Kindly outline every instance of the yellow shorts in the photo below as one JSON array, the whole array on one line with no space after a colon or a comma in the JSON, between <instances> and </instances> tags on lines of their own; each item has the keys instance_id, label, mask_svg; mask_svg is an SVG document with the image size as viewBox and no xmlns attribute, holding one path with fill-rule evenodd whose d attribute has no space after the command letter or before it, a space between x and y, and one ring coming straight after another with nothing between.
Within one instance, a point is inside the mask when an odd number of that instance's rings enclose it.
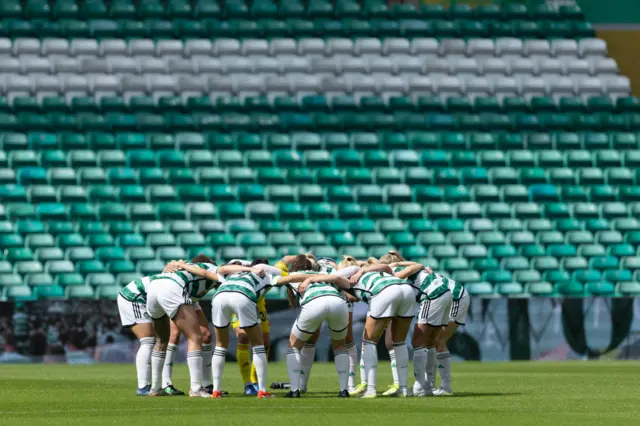
<instances>
[{"instance_id":1,"label":"yellow shorts","mask_svg":"<svg viewBox=\"0 0 640 426\"><path fill-rule=\"evenodd\" d=\"M261 329L264 334L270 333L270 324L267 313L265 300L266 299L262 298L258 300L257 307L261 323ZM234 329L238 328L240 324L239 320L234 313L231 318L231 324Z\"/></svg>"}]
</instances>

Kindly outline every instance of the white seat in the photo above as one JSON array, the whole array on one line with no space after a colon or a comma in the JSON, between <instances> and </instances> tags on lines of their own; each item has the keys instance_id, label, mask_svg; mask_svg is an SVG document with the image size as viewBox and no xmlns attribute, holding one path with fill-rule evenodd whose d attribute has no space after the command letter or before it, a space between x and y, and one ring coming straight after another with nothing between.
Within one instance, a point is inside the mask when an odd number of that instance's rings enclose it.
<instances>
[{"instance_id":1,"label":"white seat","mask_svg":"<svg viewBox=\"0 0 640 426\"><path fill-rule=\"evenodd\" d=\"M178 87L181 92L207 92L208 90L207 77L203 76L191 76L187 77L178 77Z\"/></svg>"},{"instance_id":2,"label":"white seat","mask_svg":"<svg viewBox=\"0 0 640 426\"><path fill-rule=\"evenodd\" d=\"M559 60L555 58L543 58L545 57L537 59L537 69L540 74L550 74L559 75L564 73L563 66Z\"/></svg>"},{"instance_id":3,"label":"white seat","mask_svg":"<svg viewBox=\"0 0 640 426\"><path fill-rule=\"evenodd\" d=\"M148 89L147 85L148 81L144 76L130 75L124 75L121 80L121 87L123 91L127 92L127 91L131 92L133 91L146 93Z\"/></svg>"},{"instance_id":4,"label":"white seat","mask_svg":"<svg viewBox=\"0 0 640 426\"><path fill-rule=\"evenodd\" d=\"M563 60L562 64L567 74L571 76L576 75L589 75L591 71L588 61L581 59L572 58L569 60Z\"/></svg>"},{"instance_id":5,"label":"white seat","mask_svg":"<svg viewBox=\"0 0 640 426\"><path fill-rule=\"evenodd\" d=\"M98 56L99 48L97 40L91 39L72 39L70 45L69 51L70 55L75 56L81 56L85 55L90 56Z\"/></svg>"},{"instance_id":6,"label":"white seat","mask_svg":"<svg viewBox=\"0 0 640 426\"><path fill-rule=\"evenodd\" d=\"M284 76L268 76L265 80L265 86L267 92L278 92L291 93L291 82L288 77Z\"/></svg>"},{"instance_id":7,"label":"white seat","mask_svg":"<svg viewBox=\"0 0 640 426\"><path fill-rule=\"evenodd\" d=\"M478 64L474 58L461 57L455 57L457 58L452 58L450 62L452 71L456 74L477 74L479 70Z\"/></svg>"},{"instance_id":8,"label":"white seat","mask_svg":"<svg viewBox=\"0 0 640 426\"><path fill-rule=\"evenodd\" d=\"M14 40L13 45L13 54L17 56L22 55L38 55L41 53L41 49L40 40L33 38L19 38Z\"/></svg>"},{"instance_id":9,"label":"white seat","mask_svg":"<svg viewBox=\"0 0 640 426\"><path fill-rule=\"evenodd\" d=\"M215 92L231 93L233 89L233 81L231 77L227 76L222 76L218 75L216 76L210 76L208 79L208 90Z\"/></svg>"},{"instance_id":10,"label":"white seat","mask_svg":"<svg viewBox=\"0 0 640 426\"><path fill-rule=\"evenodd\" d=\"M550 44L547 40L539 39L531 39L525 41L524 45L525 49L525 54L529 56L551 56L551 48Z\"/></svg>"},{"instance_id":11,"label":"white seat","mask_svg":"<svg viewBox=\"0 0 640 426\"><path fill-rule=\"evenodd\" d=\"M249 73L252 68L252 64L250 60L246 58L242 57L226 56L220 57L220 59L224 72L228 74L239 73Z\"/></svg>"},{"instance_id":12,"label":"white seat","mask_svg":"<svg viewBox=\"0 0 640 426\"><path fill-rule=\"evenodd\" d=\"M281 56L278 58L280 66L281 73L308 73L310 68L310 58L304 57L295 56L291 55L292 56Z\"/></svg>"},{"instance_id":13,"label":"white seat","mask_svg":"<svg viewBox=\"0 0 640 426\"><path fill-rule=\"evenodd\" d=\"M193 74L197 73L197 69L195 61L190 60L182 58L172 58L168 60L168 69L169 73L174 74Z\"/></svg>"},{"instance_id":14,"label":"white seat","mask_svg":"<svg viewBox=\"0 0 640 426\"><path fill-rule=\"evenodd\" d=\"M515 80L511 77L504 76L498 75L491 75L487 77L492 90L496 95L505 96L512 96L518 93L518 86Z\"/></svg>"},{"instance_id":15,"label":"white seat","mask_svg":"<svg viewBox=\"0 0 640 426\"><path fill-rule=\"evenodd\" d=\"M349 85L354 92L369 92L373 93L376 89L376 80L372 76L361 74L345 74L344 76Z\"/></svg>"},{"instance_id":16,"label":"white seat","mask_svg":"<svg viewBox=\"0 0 640 426\"><path fill-rule=\"evenodd\" d=\"M464 80L465 85L464 89L467 95L467 96L475 98L475 97L486 96L492 94L492 87L488 79L481 77L474 77L469 77Z\"/></svg>"},{"instance_id":17,"label":"white seat","mask_svg":"<svg viewBox=\"0 0 640 426\"><path fill-rule=\"evenodd\" d=\"M448 61L438 57L426 57L424 63L425 61L425 72L428 74L447 74L450 70Z\"/></svg>"},{"instance_id":18,"label":"white seat","mask_svg":"<svg viewBox=\"0 0 640 426\"><path fill-rule=\"evenodd\" d=\"M222 74L224 69L220 59L207 57L199 57L194 60L196 68L198 74Z\"/></svg>"},{"instance_id":19,"label":"white seat","mask_svg":"<svg viewBox=\"0 0 640 426\"><path fill-rule=\"evenodd\" d=\"M89 83L87 79L84 75L64 75L62 82L62 88L63 92L84 92L88 91L89 87Z\"/></svg>"},{"instance_id":20,"label":"white seat","mask_svg":"<svg viewBox=\"0 0 640 426\"><path fill-rule=\"evenodd\" d=\"M257 56L255 57L251 57L250 59L252 66L252 71L256 73L275 74L279 72L279 64L277 60L271 57L261 56Z\"/></svg>"},{"instance_id":21,"label":"white seat","mask_svg":"<svg viewBox=\"0 0 640 426\"><path fill-rule=\"evenodd\" d=\"M161 56L182 56L183 54L184 46L182 40L176 39L159 39L156 44L156 55Z\"/></svg>"},{"instance_id":22,"label":"white seat","mask_svg":"<svg viewBox=\"0 0 640 426\"><path fill-rule=\"evenodd\" d=\"M48 75L39 76L34 80L36 92L40 92L55 93L59 93L61 88L61 83L58 76Z\"/></svg>"},{"instance_id":23,"label":"white seat","mask_svg":"<svg viewBox=\"0 0 640 426\"><path fill-rule=\"evenodd\" d=\"M99 53L101 56L120 55L127 55L127 45L124 39L105 39L100 41Z\"/></svg>"},{"instance_id":24,"label":"white seat","mask_svg":"<svg viewBox=\"0 0 640 426\"><path fill-rule=\"evenodd\" d=\"M517 80L518 87L523 96L529 99L532 97L546 96L547 92L547 86L543 78L537 77L522 76L521 80Z\"/></svg>"},{"instance_id":25,"label":"white seat","mask_svg":"<svg viewBox=\"0 0 640 426\"><path fill-rule=\"evenodd\" d=\"M480 61L480 65L479 69L481 74L488 75L506 75L508 71L507 65L503 59L498 57L488 57L490 58L485 58Z\"/></svg>"},{"instance_id":26,"label":"white seat","mask_svg":"<svg viewBox=\"0 0 640 426\"><path fill-rule=\"evenodd\" d=\"M332 55L352 55L354 50L354 46L351 39L343 38L329 38L326 43L326 54L331 56Z\"/></svg>"},{"instance_id":27,"label":"white seat","mask_svg":"<svg viewBox=\"0 0 640 426\"><path fill-rule=\"evenodd\" d=\"M67 55L69 50L69 42L67 39L53 38L47 38L42 40L41 47L41 51L43 55ZM4 54L4 48L2 40L6 39L0 39L0 54Z\"/></svg>"},{"instance_id":28,"label":"white seat","mask_svg":"<svg viewBox=\"0 0 640 426\"><path fill-rule=\"evenodd\" d=\"M18 74L22 72L22 67L20 62L17 58L7 57L3 57L0 61L0 74Z\"/></svg>"},{"instance_id":29,"label":"white seat","mask_svg":"<svg viewBox=\"0 0 640 426\"><path fill-rule=\"evenodd\" d=\"M249 39L243 41L242 46L242 54L247 56L252 55L268 55L270 48L267 40L261 39Z\"/></svg>"},{"instance_id":30,"label":"white seat","mask_svg":"<svg viewBox=\"0 0 640 426\"><path fill-rule=\"evenodd\" d=\"M195 56L199 55L206 56L211 56L213 52L213 45L211 41L207 39L193 39L185 41L184 52L185 56Z\"/></svg>"},{"instance_id":31,"label":"white seat","mask_svg":"<svg viewBox=\"0 0 640 426\"><path fill-rule=\"evenodd\" d=\"M308 55L324 55L325 51L325 44L323 40L319 38L306 38L298 41L298 53Z\"/></svg>"},{"instance_id":32,"label":"white seat","mask_svg":"<svg viewBox=\"0 0 640 426\"><path fill-rule=\"evenodd\" d=\"M298 48L295 40L290 38L279 38L270 40L270 55L295 55Z\"/></svg>"},{"instance_id":33,"label":"white seat","mask_svg":"<svg viewBox=\"0 0 640 426\"><path fill-rule=\"evenodd\" d=\"M601 96L603 89L603 85L601 80L595 77L586 77L577 80L575 86L575 90L578 95L583 96Z\"/></svg>"},{"instance_id":34,"label":"white seat","mask_svg":"<svg viewBox=\"0 0 640 426\"><path fill-rule=\"evenodd\" d=\"M410 79L408 83L409 89L411 93L420 93L424 94L429 93L434 93L434 83L429 77L425 76L417 76Z\"/></svg>"},{"instance_id":35,"label":"white seat","mask_svg":"<svg viewBox=\"0 0 640 426\"><path fill-rule=\"evenodd\" d=\"M265 77L261 75L257 74L243 74L239 73L237 74L231 75L233 92L236 93L246 92L257 93L263 93L265 90Z\"/></svg>"},{"instance_id":36,"label":"white seat","mask_svg":"<svg viewBox=\"0 0 640 426\"><path fill-rule=\"evenodd\" d=\"M99 58L87 58L80 60L82 72L87 73L101 73L105 74L109 73L110 68L107 60Z\"/></svg>"},{"instance_id":37,"label":"white seat","mask_svg":"<svg viewBox=\"0 0 640 426\"><path fill-rule=\"evenodd\" d=\"M383 42L383 54L387 55L394 54L408 54L411 50L411 46L409 40L404 38L386 38Z\"/></svg>"},{"instance_id":38,"label":"white seat","mask_svg":"<svg viewBox=\"0 0 640 426\"><path fill-rule=\"evenodd\" d=\"M588 61L591 72L595 75L615 75L619 74L619 70L618 66L616 62L613 58L609 58L591 57Z\"/></svg>"},{"instance_id":39,"label":"white seat","mask_svg":"<svg viewBox=\"0 0 640 426\"><path fill-rule=\"evenodd\" d=\"M354 51L356 55L371 54L382 54L382 44L380 39L374 38L360 38L355 41Z\"/></svg>"},{"instance_id":40,"label":"white seat","mask_svg":"<svg viewBox=\"0 0 640 426\"><path fill-rule=\"evenodd\" d=\"M616 96L626 96L630 95L631 91L631 86L629 78L622 76L604 76L602 79L604 82L606 93Z\"/></svg>"},{"instance_id":41,"label":"white seat","mask_svg":"<svg viewBox=\"0 0 640 426\"><path fill-rule=\"evenodd\" d=\"M322 83L323 91L329 93L339 93L340 95L344 95L344 93L350 92L350 88L349 83L344 77L331 77L329 78L323 78Z\"/></svg>"},{"instance_id":42,"label":"white seat","mask_svg":"<svg viewBox=\"0 0 640 426\"><path fill-rule=\"evenodd\" d=\"M537 70L535 62L532 59L523 57L513 57L509 62L509 73L514 75L521 74L526 74L530 75L537 74Z\"/></svg>"},{"instance_id":43,"label":"white seat","mask_svg":"<svg viewBox=\"0 0 640 426\"><path fill-rule=\"evenodd\" d=\"M443 94L461 94L463 87L460 80L454 76L444 76L435 80L435 84L436 92Z\"/></svg>"},{"instance_id":44,"label":"white seat","mask_svg":"<svg viewBox=\"0 0 640 426\"><path fill-rule=\"evenodd\" d=\"M315 74L326 74L324 73L336 74L340 73L341 68L339 66L339 62L334 58L317 57L310 60L310 71ZM360 62L364 69L364 63L363 65L361 60Z\"/></svg>"},{"instance_id":45,"label":"white seat","mask_svg":"<svg viewBox=\"0 0 640 426\"><path fill-rule=\"evenodd\" d=\"M578 49L579 55L583 57L588 56L599 56L603 57L607 55L607 48L605 40L594 38L580 40Z\"/></svg>"},{"instance_id":46,"label":"white seat","mask_svg":"<svg viewBox=\"0 0 640 426\"><path fill-rule=\"evenodd\" d=\"M548 93L554 97L565 96L572 96L575 92L573 82L569 77L563 77L553 76L553 77L546 79L545 82L547 86Z\"/></svg>"},{"instance_id":47,"label":"white seat","mask_svg":"<svg viewBox=\"0 0 640 426\"><path fill-rule=\"evenodd\" d=\"M10 39L6 38L0 38L0 55L10 55L12 51L12 44ZM66 52L67 51L63 52L66 53Z\"/></svg>"},{"instance_id":48,"label":"white seat","mask_svg":"<svg viewBox=\"0 0 640 426\"><path fill-rule=\"evenodd\" d=\"M177 85L178 81L176 77L167 75L149 75L148 78L148 84L150 91L155 92L174 92L178 89Z\"/></svg>"},{"instance_id":49,"label":"white seat","mask_svg":"<svg viewBox=\"0 0 640 426\"><path fill-rule=\"evenodd\" d=\"M53 68L54 72L59 74L64 73L76 73L80 72L80 65L76 58L70 57L52 57L51 60L53 64Z\"/></svg>"},{"instance_id":50,"label":"white seat","mask_svg":"<svg viewBox=\"0 0 640 426\"><path fill-rule=\"evenodd\" d=\"M368 62L364 59L359 57L339 57L337 62L339 66L339 72L344 74L349 73L370 73Z\"/></svg>"},{"instance_id":51,"label":"white seat","mask_svg":"<svg viewBox=\"0 0 640 426\"><path fill-rule=\"evenodd\" d=\"M139 68L142 74L163 74L167 72L167 64L165 60L161 58L148 57L144 58L136 59L139 64Z\"/></svg>"},{"instance_id":52,"label":"white seat","mask_svg":"<svg viewBox=\"0 0 640 426\"><path fill-rule=\"evenodd\" d=\"M130 56L153 56L155 53L155 45L153 41L149 39L133 39L128 42L128 52Z\"/></svg>"},{"instance_id":53,"label":"white seat","mask_svg":"<svg viewBox=\"0 0 640 426\"><path fill-rule=\"evenodd\" d=\"M425 68L424 63L420 58L411 55L393 56L392 64L393 68L393 72L397 74L409 74L413 73L416 74L423 73Z\"/></svg>"},{"instance_id":54,"label":"white seat","mask_svg":"<svg viewBox=\"0 0 640 426\"><path fill-rule=\"evenodd\" d=\"M120 89L120 79L113 75L101 75L92 75L90 79L90 87L93 92L118 92Z\"/></svg>"},{"instance_id":55,"label":"white seat","mask_svg":"<svg viewBox=\"0 0 640 426\"><path fill-rule=\"evenodd\" d=\"M8 75L6 79L6 92L25 92L32 93L34 88L30 78L26 76L16 75Z\"/></svg>"},{"instance_id":56,"label":"white seat","mask_svg":"<svg viewBox=\"0 0 640 426\"><path fill-rule=\"evenodd\" d=\"M462 39L444 39L441 43L441 48L440 55L465 55L466 49L466 42Z\"/></svg>"},{"instance_id":57,"label":"white seat","mask_svg":"<svg viewBox=\"0 0 640 426\"><path fill-rule=\"evenodd\" d=\"M394 61L388 57L373 57L368 62L368 67L371 73L386 73L390 74L393 72L394 64L392 63L396 61Z\"/></svg>"},{"instance_id":58,"label":"white seat","mask_svg":"<svg viewBox=\"0 0 640 426\"><path fill-rule=\"evenodd\" d=\"M130 57L122 56L112 56L107 58L108 65L111 72L115 74L132 74L139 73L140 71L138 62L134 59Z\"/></svg>"},{"instance_id":59,"label":"white seat","mask_svg":"<svg viewBox=\"0 0 640 426\"><path fill-rule=\"evenodd\" d=\"M495 52L497 56L519 56L524 53L524 49L523 40L516 38L498 38L496 41L496 50Z\"/></svg>"},{"instance_id":60,"label":"white seat","mask_svg":"<svg viewBox=\"0 0 640 426\"><path fill-rule=\"evenodd\" d=\"M470 39L467 44L467 53L471 56L492 56L494 53L496 47L492 39Z\"/></svg>"},{"instance_id":61,"label":"white seat","mask_svg":"<svg viewBox=\"0 0 640 426\"><path fill-rule=\"evenodd\" d=\"M239 40L233 39L225 39L221 38L214 41L213 46L213 53L215 56L236 55L241 55L241 44Z\"/></svg>"},{"instance_id":62,"label":"white seat","mask_svg":"<svg viewBox=\"0 0 640 426\"><path fill-rule=\"evenodd\" d=\"M377 88L378 92L383 93L387 92L394 93L403 94L406 90L406 82L404 78L396 76L387 76L379 80L374 74L374 77L377 81Z\"/></svg>"},{"instance_id":63,"label":"white seat","mask_svg":"<svg viewBox=\"0 0 640 426\"><path fill-rule=\"evenodd\" d=\"M322 82L320 78L312 75L304 74L295 74L289 76L291 83L292 89L294 93L303 93L307 92L320 93L322 90Z\"/></svg>"},{"instance_id":64,"label":"white seat","mask_svg":"<svg viewBox=\"0 0 640 426\"><path fill-rule=\"evenodd\" d=\"M577 56L578 52L578 45L576 41L571 39L554 39L551 43L551 51L554 56Z\"/></svg>"},{"instance_id":65,"label":"white seat","mask_svg":"<svg viewBox=\"0 0 640 426\"><path fill-rule=\"evenodd\" d=\"M433 38L416 38L411 41L411 54L416 55L437 55L440 50L440 45L437 39Z\"/></svg>"}]
</instances>

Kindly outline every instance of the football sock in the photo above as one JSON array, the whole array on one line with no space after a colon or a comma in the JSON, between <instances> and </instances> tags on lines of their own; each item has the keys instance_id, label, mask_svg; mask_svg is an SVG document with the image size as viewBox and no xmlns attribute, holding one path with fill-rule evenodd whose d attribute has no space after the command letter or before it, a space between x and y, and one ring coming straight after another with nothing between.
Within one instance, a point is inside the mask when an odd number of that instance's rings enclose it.
<instances>
[{"instance_id":1,"label":"football sock","mask_svg":"<svg viewBox=\"0 0 640 426\"><path fill-rule=\"evenodd\" d=\"M250 360L249 344L237 344L237 362L244 385L251 383L251 370L252 366Z\"/></svg>"},{"instance_id":2,"label":"football sock","mask_svg":"<svg viewBox=\"0 0 640 426\"><path fill-rule=\"evenodd\" d=\"M300 366L301 371L300 386L300 390L307 390L307 386L310 376L313 363L315 356L315 344L311 343L306 343L300 352Z\"/></svg>"},{"instance_id":3,"label":"football sock","mask_svg":"<svg viewBox=\"0 0 640 426\"><path fill-rule=\"evenodd\" d=\"M405 342L399 343L393 343L396 361L396 368L398 383L401 390L406 389L408 385L409 363L409 358L408 349ZM395 376L394 378L394 384L395 382Z\"/></svg>"},{"instance_id":4,"label":"football sock","mask_svg":"<svg viewBox=\"0 0 640 426\"><path fill-rule=\"evenodd\" d=\"M441 378L441 382L440 387L446 390L451 390L451 355L449 351L441 352L436 354L437 362L438 363L437 368Z\"/></svg>"},{"instance_id":5,"label":"football sock","mask_svg":"<svg viewBox=\"0 0 640 426\"><path fill-rule=\"evenodd\" d=\"M426 379L427 349L423 347L414 348L413 356L414 368L414 376L416 380L421 386L423 390L429 389L425 379Z\"/></svg>"},{"instance_id":6,"label":"football sock","mask_svg":"<svg viewBox=\"0 0 640 426\"><path fill-rule=\"evenodd\" d=\"M256 367L257 379L258 386L260 391L266 391L267 369L267 360L266 351L264 345L263 345L253 347L253 360Z\"/></svg>"},{"instance_id":7,"label":"football sock","mask_svg":"<svg viewBox=\"0 0 640 426\"><path fill-rule=\"evenodd\" d=\"M216 346L214 349L212 359L212 370L213 384L214 390L221 391L221 382L223 374L224 367L227 350L226 348Z\"/></svg>"},{"instance_id":8,"label":"football sock","mask_svg":"<svg viewBox=\"0 0 640 426\"><path fill-rule=\"evenodd\" d=\"M376 393L376 388L377 374L378 360L376 343L371 341L363 340L363 354L365 371L367 386L367 393Z\"/></svg>"},{"instance_id":9,"label":"football sock","mask_svg":"<svg viewBox=\"0 0 640 426\"><path fill-rule=\"evenodd\" d=\"M155 342L155 337L144 337L139 340L140 345L136 355L136 368L137 372L138 388L143 388L150 384L148 380L151 368L151 356Z\"/></svg>"},{"instance_id":10,"label":"football sock","mask_svg":"<svg viewBox=\"0 0 640 426\"><path fill-rule=\"evenodd\" d=\"M213 347L211 343L207 344L201 344L202 360L202 386L205 387L212 385L212 353Z\"/></svg>"},{"instance_id":11,"label":"football sock","mask_svg":"<svg viewBox=\"0 0 640 426\"><path fill-rule=\"evenodd\" d=\"M356 375L356 367L358 364L358 359L357 348L355 342L352 342L348 344L347 343L346 348L348 353L349 361L349 366L348 389L352 391L355 387Z\"/></svg>"},{"instance_id":12,"label":"football sock","mask_svg":"<svg viewBox=\"0 0 640 426\"><path fill-rule=\"evenodd\" d=\"M256 370L255 363L252 363L251 370L251 379L250 377L251 383L257 383L258 381L257 373ZM270 349L266 349L266 352L267 360L268 362L269 350Z\"/></svg>"},{"instance_id":13,"label":"football sock","mask_svg":"<svg viewBox=\"0 0 640 426\"><path fill-rule=\"evenodd\" d=\"M166 387L172 385L173 358L177 350L177 345L169 343L167 347L165 362L162 372L162 383L163 387Z\"/></svg>"},{"instance_id":14,"label":"football sock","mask_svg":"<svg viewBox=\"0 0 640 426\"><path fill-rule=\"evenodd\" d=\"M197 350L195 351L191 351L187 353L187 363L189 371L190 379L190 390L194 392L199 391L202 387L202 367L203 359L201 350Z\"/></svg>"},{"instance_id":15,"label":"football sock","mask_svg":"<svg viewBox=\"0 0 640 426\"><path fill-rule=\"evenodd\" d=\"M299 349L295 348L288 348L286 357L288 374L289 379L290 383L290 390L293 391L299 390L300 376L300 353Z\"/></svg>"},{"instance_id":16,"label":"football sock","mask_svg":"<svg viewBox=\"0 0 640 426\"><path fill-rule=\"evenodd\" d=\"M165 365L166 352L153 351L151 357L152 379L152 391L160 391L163 387L163 369Z\"/></svg>"},{"instance_id":17,"label":"football sock","mask_svg":"<svg viewBox=\"0 0 640 426\"><path fill-rule=\"evenodd\" d=\"M425 390L432 389L436 384L436 350L435 346L427 347L427 358L426 365L427 383L429 387L425 388Z\"/></svg>"},{"instance_id":18,"label":"football sock","mask_svg":"<svg viewBox=\"0 0 640 426\"><path fill-rule=\"evenodd\" d=\"M342 348L334 351L334 357L335 365L339 380L340 391L346 390L348 386L349 376L349 356L346 349Z\"/></svg>"},{"instance_id":19,"label":"football sock","mask_svg":"<svg viewBox=\"0 0 640 426\"><path fill-rule=\"evenodd\" d=\"M390 364L393 380L394 385L398 385L399 383L398 373L397 366L395 350L395 348L388 351L390 358Z\"/></svg>"},{"instance_id":20,"label":"football sock","mask_svg":"<svg viewBox=\"0 0 640 426\"><path fill-rule=\"evenodd\" d=\"M364 342L361 349L359 368L360 366L360 372L361 384L367 385L367 376L365 368L364 359Z\"/></svg>"}]
</instances>

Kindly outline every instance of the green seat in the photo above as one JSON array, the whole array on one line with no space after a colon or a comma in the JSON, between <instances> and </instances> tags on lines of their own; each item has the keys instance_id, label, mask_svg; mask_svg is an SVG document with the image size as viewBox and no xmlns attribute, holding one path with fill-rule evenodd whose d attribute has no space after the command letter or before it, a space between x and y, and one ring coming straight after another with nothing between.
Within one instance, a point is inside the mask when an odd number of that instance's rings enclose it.
<instances>
[{"instance_id":1,"label":"green seat","mask_svg":"<svg viewBox=\"0 0 640 426\"><path fill-rule=\"evenodd\" d=\"M615 287L613 283L604 281L602 282L590 282L586 284L585 288L588 294L595 296L602 296L600 297L613 296L615 293Z\"/></svg>"}]
</instances>

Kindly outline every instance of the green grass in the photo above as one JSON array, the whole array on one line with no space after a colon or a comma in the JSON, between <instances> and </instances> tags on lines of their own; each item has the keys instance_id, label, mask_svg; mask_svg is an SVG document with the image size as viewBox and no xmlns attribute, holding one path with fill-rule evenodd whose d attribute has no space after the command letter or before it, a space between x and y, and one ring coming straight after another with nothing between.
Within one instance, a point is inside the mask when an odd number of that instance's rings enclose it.
<instances>
[{"instance_id":1,"label":"green grass","mask_svg":"<svg viewBox=\"0 0 640 426\"><path fill-rule=\"evenodd\" d=\"M337 399L337 378L332 364L315 364L310 383L311 393L298 400L283 399L261 400L240 396L241 385L236 364L227 364L225 371L225 386L233 395L222 400L189 399L184 397L164 398L135 398L135 371L133 365L102 365L88 366L40 365L0 366L0 417L2 425L60 425L117 424L122 426L204 424L256 426L271 425L355 425L360 424L398 426L444 422L454 425L537 425L541 424L574 425L635 424L638 420L638 384L640 380L640 362L596 362L542 363L455 363L453 367L455 396L447 398L378 399L374 400ZM175 383L181 390L188 388L186 366L180 365L175 368ZM269 380L286 380L286 367L281 364L270 364ZM391 382L388 363L381 363L379 371L379 391Z\"/></svg>"}]
</instances>

